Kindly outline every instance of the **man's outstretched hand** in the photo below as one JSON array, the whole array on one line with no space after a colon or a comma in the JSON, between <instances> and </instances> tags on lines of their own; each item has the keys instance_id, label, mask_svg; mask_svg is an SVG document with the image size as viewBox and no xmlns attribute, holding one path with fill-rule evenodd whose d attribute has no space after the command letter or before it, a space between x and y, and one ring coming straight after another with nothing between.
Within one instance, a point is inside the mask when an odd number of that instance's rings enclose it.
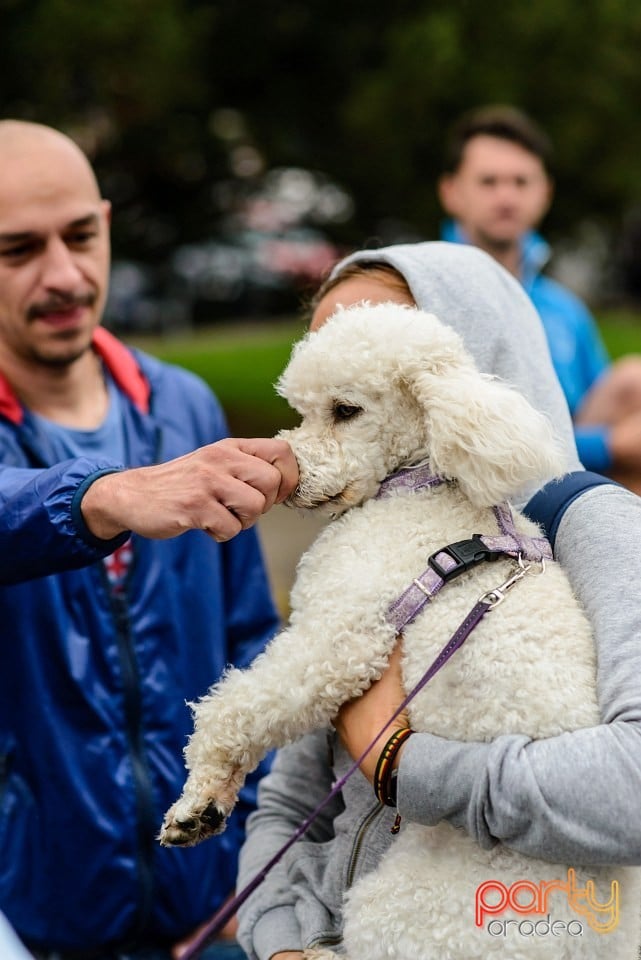
<instances>
[{"instance_id":1,"label":"man's outstretched hand","mask_svg":"<svg viewBox=\"0 0 641 960\"><path fill-rule=\"evenodd\" d=\"M82 498L81 509L87 527L96 538L108 540L128 530L153 539L166 539L193 529L203 530L219 542L226 541L250 526L276 503L282 502L294 489L298 480L298 466L289 445L284 440L263 438L249 439L228 438L198 449L179 458L157 465L126 470L102 476L90 485Z\"/></svg>"}]
</instances>

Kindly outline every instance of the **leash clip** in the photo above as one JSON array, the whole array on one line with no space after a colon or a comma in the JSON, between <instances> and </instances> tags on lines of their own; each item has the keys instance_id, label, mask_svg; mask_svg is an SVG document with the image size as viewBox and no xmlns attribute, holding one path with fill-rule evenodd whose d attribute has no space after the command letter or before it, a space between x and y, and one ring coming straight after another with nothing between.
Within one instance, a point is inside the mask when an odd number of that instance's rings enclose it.
<instances>
[{"instance_id":1,"label":"leash clip","mask_svg":"<svg viewBox=\"0 0 641 960\"><path fill-rule=\"evenodd\" d=\"M493 609L504 600L507 593L513 586L521 580L529 573L535 573L535 562L525 564L520 552L517 558L519 568L515 574L497 587L489 591L480 597L478 602L487 604L489 610ZM537 576L545 572L545 558L541 557L540 562L540 569Z\"/></svg>"}]
</instances>

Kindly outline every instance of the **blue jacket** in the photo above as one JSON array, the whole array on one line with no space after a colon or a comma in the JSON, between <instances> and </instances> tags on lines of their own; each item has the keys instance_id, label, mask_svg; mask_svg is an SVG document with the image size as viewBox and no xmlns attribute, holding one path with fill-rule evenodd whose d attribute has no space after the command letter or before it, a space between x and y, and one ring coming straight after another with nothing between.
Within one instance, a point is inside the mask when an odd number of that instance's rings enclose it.
<instances>
[{"instance_id":1,"label":"blue jacket","mask_svg":"<svg viewBox=\"0 0 641 960\"><path fill-rule=\"evenodd\" d=\"M133 558L122 593L111 591L102 559L127 537L107 543L95 540L83 524L78 505L84 487L96 474L118 465L82 459L53 463L47 438L0 377L0 908L27 943L52 950L88 950L111 943L174 942L208 917L234 887L243 822L254 801L254 786L247 787L225 834L188 850L161 848L156 839L165 809L178 797L185 778L182 751L193 724L187 702L200 697L228 664L247 665L277 628L256 534L251 530L220 546L200 530L160 542L133 536ZM223 414L208 388L191 374L125 348L101 328L93 341L122 393L130 466L166 461L227 435Z\"/></svg>"},{"instance_id":2,"label":"blue jacket","mask_svg":"<svg viewBox=\"0 0 641 960\"><path fill-rule=\"evenodd\" d=\"M522 245L521 283L530 297L542 320L555 370L564 392L571 414L575 414L585 396L609 365L608 355L594 319L581 300L558 282L542 273L550 257L550 247L537 233L529 233L524 237ZM604 426L575 428L575 437L580 460L587 469L602 472L612 466L608 445L608 429ZM443 239L453 242L466 243L465 235L458 224L449 221L443 227Z\"/></svg>"}]
</instances>

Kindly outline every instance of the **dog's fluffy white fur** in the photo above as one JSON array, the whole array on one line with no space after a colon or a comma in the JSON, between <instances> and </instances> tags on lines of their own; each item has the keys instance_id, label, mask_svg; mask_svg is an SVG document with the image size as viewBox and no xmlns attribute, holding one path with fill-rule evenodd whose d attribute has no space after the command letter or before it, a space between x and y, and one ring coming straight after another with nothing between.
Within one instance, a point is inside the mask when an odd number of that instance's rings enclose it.
<instances>
[{"instance_id":1,"label":"dog's fluffy white fur","mask_svg":"<svg viewBox=\"0 0 641 960\"><path fill-rule=\"evenodd\" d=\"M342 703L362 693L385 669L396 636L385 615L389 604L425 569L427 557L446 544L480 533L498 534L492 506L565 472L549 423L514 389L478 372L457 335L430 314L390 303L339 310L320 331L310 334L296 346L278 389L304 418L299 428L282 433L294 448L301 474L293 505L337 514L300 562L292 594L290 622L248 670L230 670L194 708L196 729L185 751L189 776L182 796L166 815L161 836L163 843L192 844L222 829L245 777L268 751L329 723ZM640 889L637 870L579 868L581 881L595 880L600 901L607 900L614 879L621 883L620 923L608 936L595 934L584 920L582 937L521 936L493 937L473 923L473 901L477 885L492 878L510 883L566 878L569 864L553 864L525 857L502 845L483 851L463 832L444 822L433 829L407 822L378 867L354 885L345 903L345 945L349 960L469 960L473 957L636 958ZM597 723L594 647L590 629L558 564L550 563L543 575L527 575L482 622L459 652L410 705L412 727L448 738L484 742L513 731L538 739ZM479 597L514 573L513 560L481 565L448 584L404 634L404 684L410 690ZM435 488L374 498L382 480L396 470L424 461L449 482ZM577 921L577 915L556 896L554 919ZM515 512L517 529L532 536L540 533L532 523ZM327 950L308 950L304 956L318 960L336 956Z\"/></svg>"}]
</instances>

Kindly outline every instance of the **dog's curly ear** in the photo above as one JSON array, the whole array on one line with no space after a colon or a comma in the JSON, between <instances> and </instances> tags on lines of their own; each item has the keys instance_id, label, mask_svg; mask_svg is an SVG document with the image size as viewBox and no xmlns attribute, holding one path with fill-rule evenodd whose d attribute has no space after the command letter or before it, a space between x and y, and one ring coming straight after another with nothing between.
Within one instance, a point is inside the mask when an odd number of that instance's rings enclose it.
<instances>
[{"instance_id":1,"label":"dog's curly ear","mask_svg":"<svg viewBox=\"0 0 641 960\"><path fill-rule=\"evenodd\" d=\"M471 501L480 506L491 506L525 491L531 491L567 470L565 458L547 419L532 407L523 396L504 382L479 373L471 361L415 370L409 386L424 411L430 462L434 471L444 477L457 480L462 490Z\"/></svg>"}]
</instances>

